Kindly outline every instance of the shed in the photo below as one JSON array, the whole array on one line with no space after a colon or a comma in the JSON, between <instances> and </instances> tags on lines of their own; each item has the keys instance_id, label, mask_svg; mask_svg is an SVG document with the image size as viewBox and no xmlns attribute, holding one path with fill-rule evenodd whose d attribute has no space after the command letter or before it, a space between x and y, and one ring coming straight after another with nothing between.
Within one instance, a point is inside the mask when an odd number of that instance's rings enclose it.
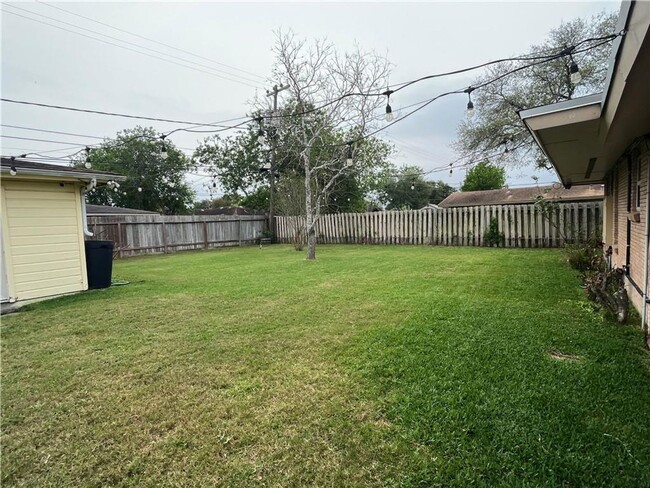
<instances>
[{"instance_id":1,"label":"shed","mask_svg":"<svg viewBox=\"0 0 650 488\"><path fill-rule=\"evenodd\" d=\"M1 161L0 201L1 205L0 220L1 302L13 302L82 291L88 288L86 269L84 237L90 234L86 229L85 216L85 192L96 186L125 180L125 177L116 174L67 166L54 165L3 157Z\"/></svg>"}]
</instances>

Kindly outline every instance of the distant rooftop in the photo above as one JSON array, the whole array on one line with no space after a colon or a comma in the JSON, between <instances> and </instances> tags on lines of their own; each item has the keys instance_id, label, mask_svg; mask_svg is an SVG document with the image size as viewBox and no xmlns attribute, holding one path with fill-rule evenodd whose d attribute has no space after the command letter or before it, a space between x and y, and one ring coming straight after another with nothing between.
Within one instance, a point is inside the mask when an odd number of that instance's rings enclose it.
<instances>
[{"instance_id":1,"label":"distant rooftop","mask_svg":"<svg viewBox=\"0 0 650 488\"><path fill-rule=\"evenodd\" d=\"M602 185L580 185L566 189L558 183L551 185L546 185L518 188L505 188L493 190L458 192L452 193L438 205L442 207L458 207L488 205L534 203L538 195L550 200L566 202L583 201L593 201L602 200L604 196L604 189Z\"/></svg>"},{"instance_id":2,"label":"distant rooftop","mask_svg":"<svg viewBox=\"0 0 650 488\"><path fill-rule=\"evenodd\" d=\"M221 206L221 207L202 209L197 210L195 213L197 215L261 215L265 213L262 211L258 211L251 209L243 207L231 206Z\"/></svg>"},{"instance_id":3,"label":"distant rooftop","mask_svg":"<svg viewBox=\"0 0 650 488\"><path fill-rule=\"evenodd\" d=\"M114 215L160 215L156 212L137 209L118 207L86 204L86 212L87 216Z\"/></svg>"}]
</instances>

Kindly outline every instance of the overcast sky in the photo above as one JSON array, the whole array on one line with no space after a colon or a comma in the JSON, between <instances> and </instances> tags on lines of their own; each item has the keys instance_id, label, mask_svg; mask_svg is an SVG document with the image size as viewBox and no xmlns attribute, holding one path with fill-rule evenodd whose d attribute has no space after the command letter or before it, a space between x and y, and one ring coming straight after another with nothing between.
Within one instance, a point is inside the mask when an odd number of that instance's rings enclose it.
<instances>
[{"instance_id":1,"label":"overcast sky","mask_svg":"<svg viewBox=\"0 0 650 488\"><path fill-rule=\"evenodd\" d=\"M49 4L201 56L195 57L87 20L39 2L2 3L1 19L2 62L1 97L97 110L208 123L245 115L251 99L274 82L270 78L274 30L290 28L306 39L326 37L344 51L356 42L363 48L386 54L394 67L390 81L396 83L429 74L463 67L523 52L532 44L541 42L550 30L565 21L603 11L618 11L619 2L443 2L421 3L174 3L152 2L126 3L53 3ZM445 97L381 135L398 147L393 159L396 164L416 164L426 169L443 166L457 157L451 147L459 120L465 116L466 97ZM4 103L0 104L2 124L104 137L136 125L151 125L161 132L177 128L178 124L142 121ZM60 155L71 153L70 146L96 143L98 139L2 127L2 135L67 142L71 145L2 138L2 155L61 149ZM394 108L429 98L446 89L467 86L474 77L463 75L428 84L423 83L390 99ZM553 173L520 168L508 170L508 184L533 184L531 177L537 175L542 183L556 180ZM200 139L196 134L177 133L171 139L189 154ZM432 175L456 186L461 182L465 172L457 171L451 177L445 172ZM199 181L194 183L199 199L208 196ZM91 37L149 54L145 55L96 40Z\"/></svg>"}]
</instances>

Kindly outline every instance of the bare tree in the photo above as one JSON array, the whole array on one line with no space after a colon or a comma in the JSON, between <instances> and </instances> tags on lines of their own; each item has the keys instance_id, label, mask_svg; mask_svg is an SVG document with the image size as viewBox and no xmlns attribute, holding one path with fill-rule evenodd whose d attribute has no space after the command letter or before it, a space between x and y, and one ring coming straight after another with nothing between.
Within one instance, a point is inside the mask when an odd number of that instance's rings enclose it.
<instances>
[{"instance_id":1,"label":"bare tree","mask_svg":"<svg viewBox=\"0 0 650 488\"><path fill-rule=\"evenodd\" d=\"M304 182L305 233L307 238L307 259L316 259L316 225L327 200L327 195L334 187L341 176L353 168L358 172L373 165L377 159L372 153L377 145L365 144L363 138L374 130L382 117L378 110L387 102L381 93L386 87L390 66L386 58L371 52L362 51L358 46L351 52L340 53L327 40L317 40L311 43L297 37L291 32L286 33L278 32L274 51L276 58L273 76L288 85L288 105L282 113L282 129L291 131L294 147L292 151L297 157ZM265 119L265 123L273 123L273 114ZM351 154L352 166L347 163Z\"/></svg>"}]
</instances>

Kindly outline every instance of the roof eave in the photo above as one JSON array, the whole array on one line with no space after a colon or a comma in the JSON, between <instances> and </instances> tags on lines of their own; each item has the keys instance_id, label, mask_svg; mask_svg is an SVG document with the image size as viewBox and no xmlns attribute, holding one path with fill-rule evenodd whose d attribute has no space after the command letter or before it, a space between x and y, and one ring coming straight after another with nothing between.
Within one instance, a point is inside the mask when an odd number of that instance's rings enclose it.
<instances>
[{"instance_id":1,"label":"roof eave","mask_svg":"<svg viewBox=\"0 0 650 488\"><path fill-rule=\"evenodd\" d=\"M109 181L124 181L128 178L122 175L103 173L91 173L80 171L62 171L48 170L29 168L17 168L20 175L62 178L76 179L82 181L89 181L96 178L97 183L106 183ZM11 168L1 166L0 171L3 174L10 174Z\"/></svg>"}]
</instances>

